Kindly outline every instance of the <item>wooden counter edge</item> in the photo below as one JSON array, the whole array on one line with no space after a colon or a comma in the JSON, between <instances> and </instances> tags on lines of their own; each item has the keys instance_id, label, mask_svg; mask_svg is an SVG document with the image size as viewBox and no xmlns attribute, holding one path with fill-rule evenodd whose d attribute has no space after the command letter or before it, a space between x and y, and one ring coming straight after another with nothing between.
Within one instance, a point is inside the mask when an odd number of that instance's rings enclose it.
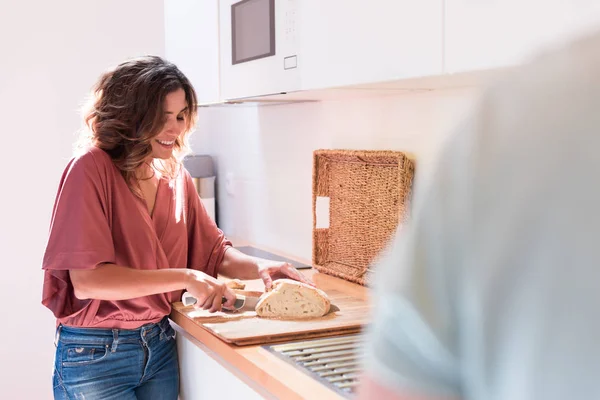
<instances>
[{"instance_id":1,"label":"wooden counter edge","mask_svg":"<svg viewBox=\"0 0 600 400\"><path fill-rule=\"evenodd\" d=\"M302 372L259 346L248 346L238 347L222 341L199 326L179 311L173 309L170 319L188 334L202 344L209 351L206 353L247 384L259 394L265 397L265 391L274 398L281 399L301 399L312 398L345 399L340 394L322 384L317 380Z\"/></svg>"}]
</instances>

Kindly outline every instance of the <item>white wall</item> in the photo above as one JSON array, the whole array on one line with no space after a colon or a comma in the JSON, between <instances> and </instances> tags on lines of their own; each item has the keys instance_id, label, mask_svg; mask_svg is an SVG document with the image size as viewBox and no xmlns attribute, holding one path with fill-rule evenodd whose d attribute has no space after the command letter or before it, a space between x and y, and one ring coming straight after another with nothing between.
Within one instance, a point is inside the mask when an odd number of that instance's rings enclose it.
<instances>
[{"instance_id":1,"label":"white wall","mask_svg":"<svg viewBox=\"0 0 600 400\"><path fill-rule=\"evenodd\" d=\"M0 331L0 397L8 399L51 399L52 387L51 376L54 351L53 341L54 319L50 311L40 304L43 275L41 264L54 199L60 176L71 153L71 146L80 123L78 108L95 80L104 69L129 57L144 54L164 55L163 0L114 0L16 1L0 0L0 129L2 148L0 167L2 175L0 218L0 253L1 259L0 298L2 327Z\"/></svg>"},{"instance_id":2,"label":"white wall","mask_svg":"<svg viewBox=\"0 0 600 400\"><path fill-rule=\"evenodd\" d=\"M426 169L439 144L460 120L479 92L477 88L463 88L374 98L263 106L229 106L200 109L198 131L191 136L192 147L195 153L214 155L218 170L218 222L226 234L310 260L312 231L312 151L319 148L369 149L391 149L413 153L417 158L418 168ZM228 173L233 175L234 196L227 194L225 180Z\"/></svg>"}]
</instances>

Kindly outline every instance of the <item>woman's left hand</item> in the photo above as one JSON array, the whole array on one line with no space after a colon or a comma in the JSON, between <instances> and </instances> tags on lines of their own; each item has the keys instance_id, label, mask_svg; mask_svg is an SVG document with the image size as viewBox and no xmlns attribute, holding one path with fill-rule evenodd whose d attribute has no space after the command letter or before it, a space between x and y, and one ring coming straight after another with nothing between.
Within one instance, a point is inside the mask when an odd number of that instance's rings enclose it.
<instances>
[{"instance_id":1,"label":"woman's left hand","mask_svg":"<svg viewBox=\"0 0 600 400\"><path fill-rule=\"evenodd\" d=\"M270 289L274 280L285 278L302 282L315 287L315 284L301 273L294 267L290 264L286 262L263 260L258 262L258 268L259 276L263 281L267 290Z\"/></svg>"}]
</instances>

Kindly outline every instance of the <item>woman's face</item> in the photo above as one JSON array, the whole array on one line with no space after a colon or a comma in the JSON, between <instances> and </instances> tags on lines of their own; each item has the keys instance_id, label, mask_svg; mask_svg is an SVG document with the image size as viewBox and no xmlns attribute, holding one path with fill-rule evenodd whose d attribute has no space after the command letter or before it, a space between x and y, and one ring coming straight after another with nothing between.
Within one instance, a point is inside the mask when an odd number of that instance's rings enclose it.
<instances>
[{"instance_id":1,"label":"woman's face","mask_svg":"<svg viewBox=\"0 0 600 400\"><path fill-rule=\"evenodd\" d=\"M162 130L151 142L152 150L152 158L167 159L171 157L175 142L178 137L184 133L187 115L187 103L185 97L185 93L182 88L168 94L165 99L164 109L165 113L165 124Z\"/></svg>"}]
</instances>

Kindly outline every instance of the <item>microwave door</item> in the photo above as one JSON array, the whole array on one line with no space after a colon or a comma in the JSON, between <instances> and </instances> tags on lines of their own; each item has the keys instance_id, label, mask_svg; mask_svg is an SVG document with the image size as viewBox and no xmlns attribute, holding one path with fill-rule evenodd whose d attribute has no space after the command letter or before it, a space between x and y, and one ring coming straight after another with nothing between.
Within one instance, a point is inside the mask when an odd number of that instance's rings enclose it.
<instances>
[{"instance_id":1,"label":"microwave door","mask_svg":"<svg viewBox=\"0 0 600 400\"><path fill-rule=\"evenodd\" d=\"M275 31L275 0L244 0L231 5L232 49L232 65L243 63L275 55L276 54Z\"/></svg>"}]
</instances>

